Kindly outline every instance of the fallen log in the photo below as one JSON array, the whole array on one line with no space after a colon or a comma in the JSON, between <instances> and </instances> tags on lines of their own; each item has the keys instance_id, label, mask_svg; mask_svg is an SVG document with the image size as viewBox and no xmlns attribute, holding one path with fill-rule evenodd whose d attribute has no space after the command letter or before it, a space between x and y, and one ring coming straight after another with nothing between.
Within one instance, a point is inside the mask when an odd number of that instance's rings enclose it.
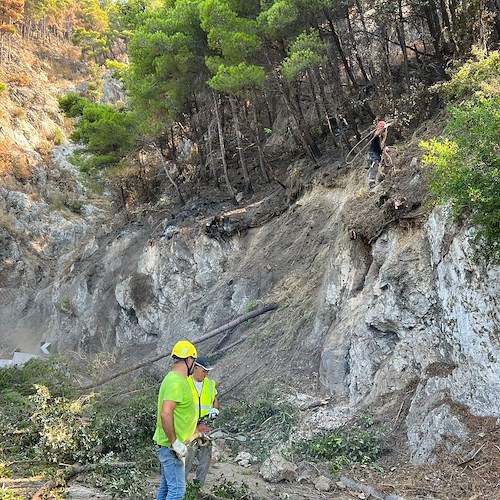
<instances>
[{"instance_id":1,"label":"fallen log","mask_svg":"<svg viewBox=\"0 0 500 500\"><path fill-rule=\"evenodd\" d=\"M231 329L246 321L247 321L264 313L277 309L278 305L276 304L269 304L267 305L243 315L236 319L211 331L204 335L194 341L195 344L202 342L211 338L223 332Z\"/></svg>"},{"instance_id":2,"label":"fallen log","mask_svg":"<svg viewBox=\"0 0 500 500\"><path fill-rule=\"evenodd\" d=\"M269 304L243 315L228 323L208 332L192 342L198 344L215 336L225 331L230 330L242 323L267 312L277 309L278 305L276 304ZM170 353L165 353L149 359L139 364L125 370L116 373L100 381L80 387L80 390L88 390L102 385L112 380L158 361L163 358L170 356Z\"/></svg>"},{"instance_id":3,"label":"fallen log","mask_svg":"<svg viewBox=\"0 0 500 500\"><path fill-rule=\"evenodd\" d=\"M397 495L391 493L387 494L383 493L368 485L355 481L344 476L340 476L340 481L344 486L352 490L359 491L369 496L379 500L403 500L403 498Z\"/></svg>"},{"instance_id":4,"label":"fallen log","mask_svg":"<svg viewBox=\"0 0 500 500\"><path fill-rule=\"evenodd\" d=\"M95 470L99 467L124 468L135 467L137 464L133 462L116 462L118 463L98 464L91 464L83 465L79 463L76 463L64 469L60 469L56 474L55 478L50 480L31 497L31 500L42 500L46 494L57 487L64 486L68 480L79 474Z\"/></svg>"}]
</instances>

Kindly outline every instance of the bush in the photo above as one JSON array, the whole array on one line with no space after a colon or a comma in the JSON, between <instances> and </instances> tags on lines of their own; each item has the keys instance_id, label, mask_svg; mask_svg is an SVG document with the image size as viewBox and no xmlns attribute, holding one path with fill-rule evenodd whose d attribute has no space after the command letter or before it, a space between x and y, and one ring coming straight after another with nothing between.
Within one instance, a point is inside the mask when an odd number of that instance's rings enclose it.
<instances>
[{"instance_id":1,"label":"bush","mask_svg":"<svg viewBox=\"0 0 500 500\"><path fill-rule=\"evenodd\" d=\"M12 500L21 499L24 497L20 497L16 495L14 491L7 489L2 486L0 489L0 500Z\"/></svg>"},{"instance_id":2,"label":"bush","mask_svg":"<svg viewBox=\"0 0 500 500\"><path fill-rule=\"evenodd\" d=\"M105 455L109 453L118 454L126 459L136 459L138 450L151 447L151 440L154 433L156 422L156 394L151 391L142 391L141 395L134 398L129 398L126 403L118 410L114 407L110 408L104 401L101 406L98 400L95 409L95 414L92 424L92 429L102 437L102 451Z\"/></svg>"},{"instance_id":3,"label":"bush","mask_svg":"<svg viewBox=\"0 0 500 500\"><path fill-rule=\"evenodd\" d=\"M68 384L69 373L79 371L76 366L68 366L78 361L53 356L46 360L32 359L21 368L15 367L0 370L0 453L13 475L26 472L25 461L36 462L36 474L55 474L54 463L77 463L98 465L91 478L96 486L108 491L118 498L148 498L149 494L145 471L149 472L158 465L151 441L156 421L156 389L152 389L142 381L138 381L132 391L128 385L126 393L122 388L110 388L106 393L75 396L75 389ZM114 464L126 460L134 461L137 465L117 468ZM0 477L9 475L10 471L0 461ZM86 369L93 360L85 360Z\"/></svg>"},{"instance_id":4,"label":"bush","mask_svg":"<svg viewBox=\"0 0 500 500\"><path fill-rule=\"evenodd\" d=\"M106 62L106 67L112 71L113 78L123 82L124 81L129 67L127 64L115 60L111 60L107 59Z\"/></svg>"},{"instance_id":5,"label":"bush","mask_svg":"<svg viewBox=\"0 0 500 500\"><path fill-rule=\"evenodd\" d=\"M500 177L500 86L498 76L500 69L500 53L494 52L486 59L465 64L443 87L450 99L468 97L468 100L449 107L450 120L440 138L422 142L421 146L426 153L423 160L424 164L431 167L430 174L431 179L430 188L438 202L450 202L453 215L457 221L466 221L476 228L476 240L481 255L489 262L500 263L500 192L498 188Z\"/></svg>"},{"instance_id":6,"label":"bush","mask_svg":"<svg viewBox=\"0 0 500 500\"><path fill-rule=\"evenodd\" d=\"M217 420L217 426L230 434L243 434L249 439L244 444L245 451L251 452L261 460L265 459L267 453L272 446L281 442L286 442L289 438L291 430L297 419L297 407L279 398L278 389L273 385L261 389L260 394L251 402L241 401L225 408ZM240 449L240 444L237 440L229 442L233 452L237 453ZM265 440L266 444L265 450L260 444L260 440Z\"/></svg>"},{"instance_id":7,"label":"bush","mask_svg":"<svg viewBox=\"0 0 500 500\"><path fill-rule=\"evenodd\" d=\"M58 103L61 110L69 117L75 118L73 117L81 116L85 107L90 104L89 100L75 93L69 93L58 98Z\"/></svg>"},{"instance_id":8,"label":"bush","mask_svg":"<svg viewBox=\"0 0 500 500\"><path fill-rule=\"evenodd\" d=\"M442 87L447 97L452 100L474 97L500 97L500 83L498 76L500 73L500 52L494 51L489 56L484 58L479 55L479 60L467 62L453 74L451 80L443 84Z\"/></svg>"},{"instance_id":9,"label":"bush","mask_svg":"<svg viewBox=\"0 0 500 500\"><path fill-rule=\"evenodd\" d=\"M477 229L476 240L484 257L489 261L500 263L500 192L498 188L500 180L500 158L498 154L500 146L500 99L482 99L471 101L460 107L450 107L451 119L446 128L444 137L440 140L425 141L420 144L426 152L423 163L432 167L430 187L438 202L450 202L455 220L469 220Z\"/></svg>"},{"instance_id":10,"label":"bush","mask_svg":"<svg viewBox=\"0 0 500 500\"><path fill-rule=\"evenodd\" d=\"M333 472L337 472L344 467L352 463L367 464L374 464L381 451L381 440L383 436L383 431L375 429L365 429L355 426L351 428L345 426L326 433L319 434L310 439L299 441L293 444L290 450L290 453L303 459L319 461L331 461L330 466Z\"/></svg>"},{"instance_id":11,"label":"bush","mask_svg":"<svg viewBox=\"0 0 500 500\"><path fill-rule=\"evenodd\" d=\"M80 163L80 167L84 172L89 173L116 165L134 148L139 132L136 117L131 113L118 111L112 106L94 103L76 94L69 94L59 99L59 107L70 117L80 117L76 130L71 135L71 139L84 146L83 153L79 153L76 163Z\"/></svg>"}]
</instances>

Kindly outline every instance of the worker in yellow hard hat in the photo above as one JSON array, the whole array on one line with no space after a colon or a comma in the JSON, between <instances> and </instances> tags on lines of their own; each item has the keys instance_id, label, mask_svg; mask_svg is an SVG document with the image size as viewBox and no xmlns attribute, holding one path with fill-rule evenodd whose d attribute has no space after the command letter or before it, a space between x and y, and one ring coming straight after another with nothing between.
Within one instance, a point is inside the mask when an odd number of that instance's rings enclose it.
<instances>
[{"instance_id":1,"label":"worker in yellow hard hat","mask_svg":"<svg viewBox=\"0 0 500 500\"><path fill-rule=\"evenodd\" d=\"M187 448L184 442L193 435L196 429L198 416L198 410L194 402L192 393L187 377L193 373L197 354L195 346L187 340L181 340L174 345L171 355L174 363L172 370L165 376L159 389L156 431L153 438L161 466L162 477L160 486L157 496L157 500L182 500L186 491L185 472L185 459Z\"/></svg>"}]
</instances>

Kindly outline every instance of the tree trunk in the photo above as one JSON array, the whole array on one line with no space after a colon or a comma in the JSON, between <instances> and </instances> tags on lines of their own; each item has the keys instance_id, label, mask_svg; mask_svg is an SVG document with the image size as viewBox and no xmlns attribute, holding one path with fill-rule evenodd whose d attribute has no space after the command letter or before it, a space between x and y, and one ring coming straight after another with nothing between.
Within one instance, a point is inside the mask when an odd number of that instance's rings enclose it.
<instances>
[{"instance_id":1,"label":"tree trunk","mask_svg":"<svg viewBox=\"0 0 500 500\"><path fill-rule=\"evenodd\" d=\"M158 155L160 159L161 164L168 179L178 194L181 205L184 205L185 201L179 187L175 181L172 177L168 168L168 166L164 156L161 150L155 143L152 144Z\"/></svg>"},{"instance_id":2,"label":"tree trunk","mask_svg":"<svg viewBox=\"0 0 500 500\"><path fill-rule=\"evenodd\" d=\"M299 139L306 152L314 162L321 156L321 152L312 137L309 131L300 106L296 93L291 91L282 76L278 74L278 81L280 84L281 93L290 116L294 122L298 133L299 133ZM295 107L290 95L293 94L295 102L299 106Z\"/></svg>"},{"instance_id":3,"label":"tree trunk","mask_svg":"<svg viewBox=\"0 0 500 500\"><path fill-rule=\"evenodd\" d=\"M495 37L497 44L500 40L500 1L498 0L489 0L489 7L492 13L495 13L494 26L493 24L495 31Z\"/></svg>"},{"instance_id":4,"label":"tree trunk","mask_svg":"<svg viewBox=\"0 0 500 500\"><path fill-rule=\"evenodd\" d=\"M431 3L423 5L423 14L428 26L436 56L439 62L439 76L444 79L448 79L444 70L446 63L444 57L443 50L440 42L441 38L442 26L441 28L434 1L429 2Z\"/></svg>"},{"instance_id":5,"label":"tree trunk","mask_svg":"<svg viewBox=\"0 0 500 500\"><path fill-rule=\"evenodd\" d=\"M452 53L456 52L456 44L453 35L453 28L448 14L448 10L444 0L439 0L439 5L442 19L448 35L447 38L443 38L446 45L446 52Z\"/></svg>"},{"instance_id":6,"label":"tree trunk","mask_svg":"<svg viewBox=\"0 0 500 500\"><path fill-rule=\"evenodd\" d=\"M201 112L196 100L194 97L194 105L195 109L191 116L192 126L194 134L194 141L197 145L198 151L198 162L199 166L197 170L197 183L206 183L207 177L206 159L203 147L203 128L201 122Z\"/></svg>"},{"instance_id":7,"label":"tree trunk","mask_svg":"<svg viewBox=\"0 0 500 500\"><path fill-rule=\"evenodd\" d=\"M404 70L406 86L408 91L410 90L409 65L408 67L408 56L406 48L406 42L404 28L404 21L402 7L402 1L398 0L398 19L396 23L396 29L399 43L403 54L404 64Z\"/></svg>"},{"instance_id":8,"label":"tree trunk","mask_svg":"<svg viewBox=\"0 0 500 500\"><path fill-rule=\"evenodd\" d=\"M242 136L239 121L238 109L237 100L234 96L229 96L230 105L233 117L233 121L237 143L237 147L239 160L243 175L245 187L245 195L253 192L247 165L244 155L244 151L242 141Z\"/></svg>"},{"instance_id":9,"label":"tree trunk","mask_svg":"<svg viewBox=\"0 0 500 500\"><path fill-rule=\"evenodd\" d=\"M226 154L225 141L222 124L220 112L218 99L215 93L213 94L218 131L219 143L221 154L221 159L223 167L224 178L226 183L227 188L232 197L236 202L235 196L235 192L231 184L229 179L227 161Z\"/></svg>"},{"instance_id":10,"label":"tree trunk","mask_svg":"<svg viewBox=\"0 0 500 500\"><path fill-rule=\"evenodd\" d=\"M365 70L363 62L359 54L358 50L349 15L349 9L346 8L345 14L346 22L347 20L348 35L351 42L353 51L360 70L362 74L366 84L369 80L368 76Z\"/></svg>"},{"instance_id":11,"label":"tree trunk","mask_svg":"<svg viewBox=\"0 0 500 500\"><path fill-rule=\"evenodd\" d=\"M269 177L266 169L264 152L262 147L261 132L257 116L256 107L255 103L251 103L252 116L252 120L251 120L254 132L255 140L258 150L259 160L259 164L262 176L265 182L269 184Z\"/></svg>"},{"instance_id":12,"label":"tree trunk","mask_svg":"<svg viewBox=\"0 0 500 500\"><path fill-rule=\"evenodd\" d=\"M364 11L361 4L359 0L355 0L356 5L360 18L361 24L363 28L363 35L368 52L367 58L370 77L372 81L375 77L376 73L373 65L373 61L371 57L371 44L370 40L368 36L368 31L365 20Z\"/></svg>"},{"instance_id":13,"label":"tree trunk","mask_svg":"<svg viewBox=\"0 0 500 500\"><path fill-rule=\"evenodd\" d=\"M318 121L321 127L322 131L324 130L324 126L321 113L319 106L318 101L316 98L317 92L315 91L315 87L313 79L311 72L312 71L308 69L306 72L307 77L311 94L311 98L312 98L315 111Z\"/></svg>"},{"instance_id":14,"label":"tree trunk","mask_svg":"<svg viewBox=\"0 0 500 500\"><path fill-rule=\"evenodd\" d=\"M327 126L332 138L333 144L334 142L335 147L339 147L336 140L334 131L332 127L332 123L333 117L331 115L326 97L326 94L321 74L316 75L316 73L313 73L312 77L315 77L318 85L319 93L319 97L320 105L324 113Z\"/></svg>"},{"instance_id":15,"label":"tree trunk","mask_svg":"<svg viewBox=\"0 0 500 500\"><path fill-rule=\"evenodd\" d=\"M208 126L207 136L208 157L208 161L211 175L214 181L215 187L219 188L219 183L216 164L214 157L213 150L213 146L212 127L213 123L210 119Z\"/></svg>"},{"instance_id":16,"label":"tree trunk","mask_svg":"<svg viewBox=\"0 0 500 500\"><path fill-rule=\"evenodd\" d=\"M278 309L278 304L274 303L270 303L243 315L229 322L206 333L193 341L194 345L200 343L224 332L232 329L244 322L271 311ZM164 353L142 362L139 364L116 373L97 382L85 385L80 387L80 390L86 390L98 387L112 380L146 366L150 366L151 364L164 358L170 356L170 353Z\"/></svg>"},{"instance_id":17,"label":"tree trunk","mask_svg":"<svg viewBox=\"0 0 500 500\"><path fill-rule=\"evenodd\" d=\"M341 59L347 75L353 86L357 90L359 86L350 67L350 66L344 51L339 37L336 32L333 22L328 13L325 12L331 32L331 33L337 52Z\"/></svg>"}]
</instances>

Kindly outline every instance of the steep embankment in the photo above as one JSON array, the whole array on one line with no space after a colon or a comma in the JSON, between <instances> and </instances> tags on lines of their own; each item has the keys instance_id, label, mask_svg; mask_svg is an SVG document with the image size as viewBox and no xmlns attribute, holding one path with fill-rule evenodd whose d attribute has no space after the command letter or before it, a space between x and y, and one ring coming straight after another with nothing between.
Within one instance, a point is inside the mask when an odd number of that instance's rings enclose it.
<instances>
[{"instance_id":1,"label":"steep embankment","mask_svg":"<svg viewBox=\"0 0 500 500\"><path fill-rule=\"evenodd\" d=\"M91 208L77 214L51 207L42 189L41 198L6 185L2 189L2 237L1 312L2 338L18 338L26 331L34 345L43 340L51 342L55 351L77 350L94 352L109 348L135 357L164 352L180 337L194 339L261 303L278 302L278 310L199 345L200 352L214 356L224 402L254 393L264 381L277 378L286 397L307 401L330 394L330 403L302 412L302 431L337 427L366 405L381 416L392 414L393 429L404 435L414 463L438 460L439 452L465 454L466 437L474 437L478 426L484 426L482 440L488 441L495 417L500 416L500 377L498 325L499 268L479 266L474 260L468 232L448 223L441 207L428 214L419 207L422 197L410 198L425 182L419 164L404 156L398 159L396 169L374 194L367 193L362 158L349 169L340 168L326 157L317 171L302 161L307 190L291 204L279 186L233 207L212 207L211 215L199 211L199 207L167 219L161 212L149 214L140 221L123 226L102 223ZM35 167L52 180L65 171L46 169L42 156ZM164 372L165 363L160 362L154 368ZM43 181L35 183L53 193Z\"/></svg>"},{"instance_id":2,"label":"steep embankment","mask_svg":"<svg viewBox=\"0 0 500 500\"><path fill-rule=\"evenodd\" d=\"M66 143L68 130L66 122L58 107L57 98L60 93L77 88L88 79L87 65L79 59L79 50L69 44L54 40L46 45L17 37L11 57L0 64L0 80L6 87L0 95L0 173L0 249L1 254L0 281L1 290L0 305L1 357L9 358L15 348L31 353L39 353L40 341L51 327L51 321L45 305L37 313L37 295L51 282L54 271L62 267L66 255L78 248L89 232L93 232L95 224L103 220L103 210L95 205L100 202L81 182L75 169L67 160L74 147ZM64 309L64 303L51 305Z\"/></svg>"}]
</instances>

